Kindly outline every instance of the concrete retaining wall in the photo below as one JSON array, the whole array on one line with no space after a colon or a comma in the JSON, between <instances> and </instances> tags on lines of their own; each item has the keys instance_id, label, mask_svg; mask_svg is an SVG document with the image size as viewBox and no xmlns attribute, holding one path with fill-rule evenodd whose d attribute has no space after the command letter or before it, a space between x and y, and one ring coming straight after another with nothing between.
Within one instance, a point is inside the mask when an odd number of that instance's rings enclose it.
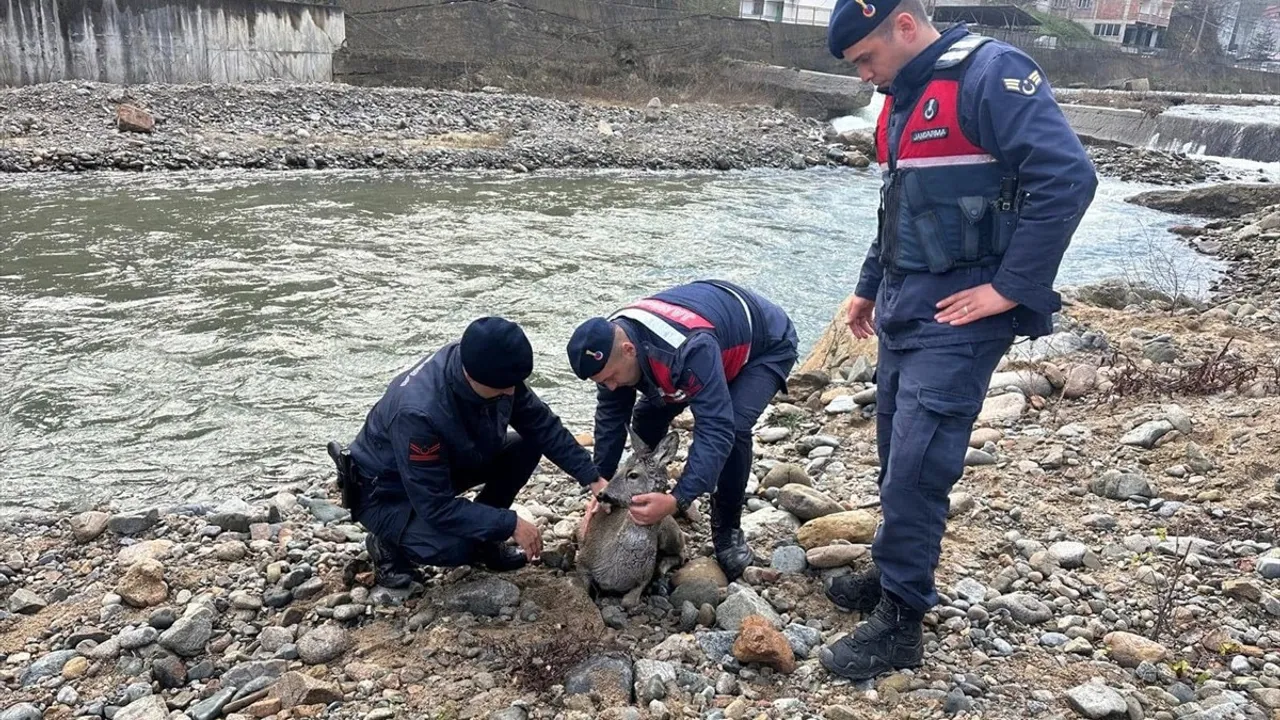
<instances>
[{"instance_id":1,"label":"concrete retaining wall","mask_svg":"<svg viewBox=\"0 0 1280 720\"><path fill-rule=\"evenodd\" d=\"M1143 111L1079 105L1063 105L1063 110L1076 133L1087 138L1121 143L1126 145L1270 162L1280 161L1280 124L1186 117L1166 114L1148 116Z\"/></svg>"},{"instance_id":2,"label":"concrete retaining wall","mask_svg":"<svg viewBox=\"0 0 1280 720\"><path fill-rule=\"evenodd\" d=\"M451 86L467 81L533 90L599 86L631 78L675 88L720 76L724 58L847 74L850 68L827 53L824 28L743 19L670 7L644 7L606 0L344 0L349 42L335 57L335 79L355 84Z\"/></svg>"},{"instance_id":3,"label":"concrete retaining wall","mask_svg":"<svg viewBox=\"0 0 1280 720\"><path fill-rule=\"evenodd\" d=\"M343 11L331 0L0 0L0 85L22 85L63 80L87 80L118 83L173 82L233 82L273 78L301 81L331 81L333 53L345 40Z\"/></svg>"}]
</instances>

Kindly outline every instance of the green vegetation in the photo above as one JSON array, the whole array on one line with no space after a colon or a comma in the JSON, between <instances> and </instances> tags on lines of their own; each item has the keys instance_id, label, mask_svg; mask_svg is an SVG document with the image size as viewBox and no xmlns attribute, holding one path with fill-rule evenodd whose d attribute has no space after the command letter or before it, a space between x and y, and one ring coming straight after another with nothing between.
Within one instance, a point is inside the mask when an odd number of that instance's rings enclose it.
<instances>
[{"instance_id":1,"label":"green vegetation","mask_svg":"<svg viewBox=\"0 0 1280 720\"><path fill-rule=\"evenodd\" d=\"M1071 20L1028 8L1027 12L1036 18L1041 24L1036 30L1042 34L1053 36L1076 43L1081 43L1102 45L1104 42L1093 36L1089 30Z\"/></svg>"}]
</instances>

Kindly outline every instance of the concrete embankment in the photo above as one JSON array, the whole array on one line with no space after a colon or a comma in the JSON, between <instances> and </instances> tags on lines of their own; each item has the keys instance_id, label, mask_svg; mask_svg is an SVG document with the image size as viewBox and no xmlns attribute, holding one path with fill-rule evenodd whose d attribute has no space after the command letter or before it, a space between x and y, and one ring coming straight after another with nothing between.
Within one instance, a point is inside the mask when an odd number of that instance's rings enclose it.
<instances>
[{"instance_id":1,"label":"concrete embankment","mask_svg":"<svg viewBox=\"0 0 1280 720\"><path fill-rule=\"evenodd\" d=\"M1280 161L1280 121L1273 122L1245 119L1191 117L1167 112L1152 116L1140 110L1064 104L1063 111L1079 135L1089 139L1117 142L1127 145L1268 162Z\"/></svg>"}]
</instances>

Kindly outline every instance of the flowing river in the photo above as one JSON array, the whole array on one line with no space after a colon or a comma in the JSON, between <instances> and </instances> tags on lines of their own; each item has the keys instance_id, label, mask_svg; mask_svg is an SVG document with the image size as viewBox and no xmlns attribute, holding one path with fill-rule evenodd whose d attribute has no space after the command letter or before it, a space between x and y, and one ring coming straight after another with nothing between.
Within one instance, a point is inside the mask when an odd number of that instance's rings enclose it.
<instances>
[{"instance_id":1,"label":"flowing river","mask_svg":"<svg viewBox=\"0 0 1280 720\"><path fill-rule=\"evenodd\" d=\"M721 276L759 289L791 311L807 350L849 291L875 229L876 172L817 169L805 172L529 174L244 173L0 177L0 508L70 509L109 499L121 504L203 502L251 494L332 469L323 447L331 437L348 442L390 378L483 314L501 314L524 324L537 352L534 385L576 433L589 430L593 387L570 374L563 347L575 323L651 291L698 277ZM1189 220L1127 204L1122 199L1147 187L1105 179L1058 276L1060 286L1142 271L1141 256L1155 246L1203 282L1216 271L1164 229Z\"/></svg>"}]
</instances>

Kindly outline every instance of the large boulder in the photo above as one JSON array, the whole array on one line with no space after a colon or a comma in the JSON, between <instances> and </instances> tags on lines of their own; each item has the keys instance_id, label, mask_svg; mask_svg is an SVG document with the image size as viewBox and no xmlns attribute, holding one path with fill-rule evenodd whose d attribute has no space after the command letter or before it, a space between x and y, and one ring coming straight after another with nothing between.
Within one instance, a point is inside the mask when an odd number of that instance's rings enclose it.
<instances>
[{"instance_id":1,"label":"large boulder","mask_svg":"<svg viewBox=\"0 0 1280 720\"><path fill-rule=\"evenodd\" d=\"M1272 205L1280 204L1280 184L1264 183L1224 183L1187 190L1164 190L1144 192L1127 198L1127 202L1171 213L1213 217L1232 218L1263 209Z\"/></svg>"},{"instance_id":2,"label":"large boulder","mask_svg":"<svg viewBox=\"0 0 1280 720\"><path fill-rule=\"evenodd\" d=\"M873 362L877 356L877 345L874 337L861 340L854 338L846 323L849 304L854 296L851 295L843 301L829 324L799 367L795 370L796 374L817 370L830 371L851 365L857 357L864 356Z\"/></svg>"}]
</instances>

